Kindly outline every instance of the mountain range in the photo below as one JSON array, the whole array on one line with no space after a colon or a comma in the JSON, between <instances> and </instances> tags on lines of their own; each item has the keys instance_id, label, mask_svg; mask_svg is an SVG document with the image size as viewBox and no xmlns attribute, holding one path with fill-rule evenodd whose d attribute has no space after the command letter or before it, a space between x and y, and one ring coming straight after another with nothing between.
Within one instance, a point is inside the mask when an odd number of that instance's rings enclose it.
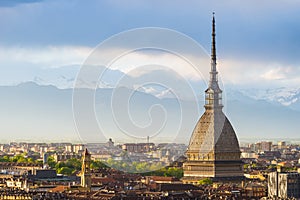
<instances>
[{"instance_id":1,"label":"mountain range","mask_svg":"<svg viewBox=\"0 0 300 200\"><path fill-rule=\"evenodd\" d=\"M294 87L278 87L265 89L257 88L250 88L244 89L227 86L226 89L227 95L232 99L237 98L237 92L241 94L254 100L262 100L275 105L282 105L294 110L300 111L300 86ZM57 68L49 68L41 70L34 76L30 79L27 78L25 82L33 82L39 85L52 85L60 89L65 89L72 88L76 79L77 74L80 68L80 65L71 65ZM112 69L106 68L105 73L102 77L100 81L98 86L101 88L112 88L116 87L116 83L121 79L127 78L132 78L136 83L137 77L133 78L121 71L117 69ZM201 80L196 81L190 80L188 81L201 99L202 92L206 87ZM146 93L150 93L160 98L166 98L169 93L166 91L157 91L153 88L139 88L138 90L142 91ZM151 77L156 77L153 79L162 79L166 77L169 79L173 79L173 77L169 75L169 72L167 73L156 70L154 70L147 74L147 75ZM145 77L139 77L138 79L142 80L141 82L145 81Z\"/></svg>"},{"instance_id":2,"label":"mountain range","mask_svg":"<svg viewBox=\"0 0 300 200\"><path fill-rule=\"evenodd\" d=\"M205 81L201 80L188 80L180 78L174 73L164 70L151 70L138 76L132 76L115 69L106 69L95 91L90 88L80 88L86 92L95 96L94 114L90 116L84 116L79 121L97 122L101 129L92 131L88 127L78 132L78 119L74 120L73 89L74 81L80 66L67 66L69 67L47 69L28 81L15 85L0 86L0 92L1 96L0 103L2 127L0 141L67 141L102 142L111 137L117 142L143 142L149 136L152 141L163 141L170 142L174 141L187 143L195 124L203 112L204 99ZM234 127L239 138L245 141L258 139L283 138L298 138L300 127L298 122L300 118L300 88L296 88L250 89L236 89L222 86L224 110ZM157 82L150 84L144 84L153 79Z\"/></svg>"},{"instance_id":3,"label":"mountain range","mask_svg":"<svg viewBox=\"0 0 300 200\"><path fill-rule=\"evenodd\" d=\"M102 129L104 137L99 137L85 133L77 133L73 117L72 102L72 89L59 89L54 86L45 86L39 85L33 82L28 82L13 86L0 86L1 97L0 102L1 111L0 118L2 122L1 137L1 141L34 141L77 141L94 142L98 140L102 142L111 137L118 142L137 142L146 141L146 137L150 135L153 141L173 140L176 136L179 141L187 143L195 124L203 111L203 101L194 102L186 100L180 100L173 98L159 98L144 91L134 91L128 88L97 88L95 95L95 111L97 119ZM234 91L230 90L227 95L224 110L234 127L238 137L254 139L259 138L298 138L300 127L299 121L300 113L296 100L292 105L285 105L280 102L255 99L245 95L244 91ZM164 121L166 117L168 121L164 126L164 130L157 135L151 135L151 132L134 132L140 130L125 126L129 117L133 122L138 124L140 128L146 127L155 118L159 118L157 126L161 125L159 121ZM134 98L132 98L128 105L123 105L118 99L112 100L113 96L133 94L134 92ZM122 132L116 124L115 119L123 129L133 130L133 135L127 135ZM174 135L176 131L180 128L181 117L184 117L184 123L179 133ZM129 114L122 111L122 106L129 108ZM184 104L185 112L184 116L179 109ZM153 109L153 106L160 105L164 110L157 109ZM195 110L195 103L199 106L199 110ZM113 106L114 110L112 108L112 102L117 106Z\"/></svg>"}]
</instances>

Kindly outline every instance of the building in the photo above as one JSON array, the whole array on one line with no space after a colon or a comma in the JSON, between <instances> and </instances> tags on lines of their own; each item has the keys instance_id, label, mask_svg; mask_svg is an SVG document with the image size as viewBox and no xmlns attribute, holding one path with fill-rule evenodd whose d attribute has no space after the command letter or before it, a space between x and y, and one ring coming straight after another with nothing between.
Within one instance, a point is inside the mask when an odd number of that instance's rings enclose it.
<instances>
[{"instance_id":1,"label":"building","mask_svg":"<svg viewBox=\"0 0 300 200\"><path fill-rule=\"evenodd\" d=\"M70 153L75 153L77 154L84 151L84 145L82 144L69 144L65 146L65 152Z\"/></svg>"},{"instance_id":2,"label":"building","mask_svg":"<svg viewBox=\"0 0 300 200\"><path fill-rule=\"evenodd\" d=\"M215 27L215 19L213 15L212 26L212 38L211 61L211 68L209 86L205 93L205 112L197 123L195 127L189 143L188 149L186 153L187 157L187 161L185 162L183 167L184 171L184 176L183 181L186 183L195 183L204 178L211 178L216 181L229 180L237 180L243 178L243 170L240 155L241 154L238 141L234 129L222 110L223 107L222 102L222 91L219 87L218 82L216 64Z\"/></svg>"},{"instance_id":3,"label":"building","mask_svg":"<svg viewBox=\"0 0 300 200\"><path fill-rule=\"evenodd\" d=\"M261 144L261 151L271 151L272 149L272 142L268 141L262 141Z\"/></svg>"},{"instance_id":4,"label":"building","mask_svg":"<svg viewBox=\"0 0 300 200\"><path fill-rule=\"evenodd\" d=\"M279 141L278 144L278 149L282 149L286 148L286 142L284 141Z\"/></svg>"},{"instance_id":5,"label":"building","mask_svg":"<svg viewBox=\"0 0 300 200\"><path fill-rule=\"evenodd\" d=\"M281 157L281 153L278 151L264 151L264 152L259 154L258 158L260 159L269 160L279 159Z\"/></svg>"},{"instance_id":6,"label":"building","mask_svg":"<svg viewBox=\"0 0 300 200\"><path fill-rule=\"evenodd\" d=\"M91 159L91 155L86 148L83 154L82 162L81 179L81 186L89 191L91 190L91 174L90 167Z\"/></svg>"},{"instance_id":7,"label":"building","mask_svg":"<svg viewBox=\"0 0 300 200\"><path fill-rule=\"evenodd\" d=\"M6 187L11 188L16 188L25 189L29 186L27 186L27 181L26 179L16 178L18 179L11 178L11 179L6 181Z\"/></svg>"},{"instance_id":8,"label":"building","mask_svg":"<svg viewBox=\"0 0 300 200\"><path fill-rule=\"evenodd\" d=\"M31 173L31 175L35 180L42 179L53 179L57 178L57 175L56 170L52 169L33 169Z\"/></svg>"},{"instance_id":9,"label":"building","mask_svg":"<svg viewBox=\"0 0 300 200\"><path fill-rule=\"evenodd\" d=\"M106 143L107 147L114 147L114 143L112 139L110 138L109 137L109 141Z\"/></svg>"},{"instance_id":10,"label":"building","mask_svg":"<svg viewBox=\"0 0 300 200\"><path fill-rule=\"evenodd\" d=\"M283 198L300 198L300 174L295 172L283 172L281 171L281 167L278 167L278 170L274 172L269 173L268 176L268 195L270 198L274 198L278 197Z\"/></svg>"},{"instance_id":11,"label":"building","mask_svg":"<svg viewBox=\"0 0 300 200\"><path fill-rule=\"evenodd\" d=\"M260 183L254 182L250 182L244 187L244 191L242 195L244 198L245 199L257 199L262 198L267 196L267 189L265 185Z\"/></svg>"},{"instance_id":12,"label":"building","mask_svg":"<svg viewBox=\"0 0 300 200\"><path fill-rule=\"evenodd\" d=\"M81 159L81 154L71 153L55 153L53 156L54 160L57 162L66 161L70 159Z\"/></svg>"},{"instance_id":13,"label":"building","mask_svg":"<svg viewBox=\"0 0 300 200\"><path fill-rule=\"evenodd\" d=\"M40 164L27 163L23 163L5 162L0 162L0 170L2 173L9 174L20 175L24 175L28 174L28 171L31 170L35 170L42 169L42 165Z\"/></svg>"},{"instance_id":14,"label":"building","mask_svg":"<svg viewBox=\"0 0 300 200\"><path fill-rule=\"evenodd\" d=\"M122 150L133 153L143 153L151 151L155 146L155 144L153 143L126 143L122 145Z\"/></svg>"},{"instance_id":15,"label":"building","mask_svg":"<svg viewBox=\"0 0 300 200\"><path fill-rule=\"evenodd\" d=\"M272 149L272 142L265 141L261 141L261 142L256 143L253 145L253 149L254 151L259 153L262 152L267 151L271 151Z\"/></svg>"}]
</instances>

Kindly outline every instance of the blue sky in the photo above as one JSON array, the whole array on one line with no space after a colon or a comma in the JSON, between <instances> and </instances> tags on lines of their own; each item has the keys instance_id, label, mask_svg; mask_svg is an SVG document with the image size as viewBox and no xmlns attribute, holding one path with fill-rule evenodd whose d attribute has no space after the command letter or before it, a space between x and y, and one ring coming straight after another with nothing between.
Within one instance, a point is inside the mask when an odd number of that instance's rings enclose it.
<instances>
[{"instance_id":1,"label":"blue sky","mask_svg":"<svg viewBox=\"0 0 300 200\"><path fill-rule=\"evenodd\" d=\"M180 0L159 1L155 0L151 1L130 0L120 1L85 1L73 0L69 1L63 0L38 0L22 1L5 0L0 2L0 54L0 68L2 72L0 84L8 84L21 82L31 78L41 69L49 67L58 67L82 63L91 50L102 41L115 34L130 29L150 26L174 29L187 35L196 40L209 52L210 46L210 36L212 11L216 12L217 28L217 47L219 62L219 67L225 83L243 87L251 86L258 87L266 86L270 87L291 86L300 84L300 42L299 38L300 32L300 2L291 0L280 0L275 2L270 0L261 1L255 0L242 2L233 0L225 1L199 1L193 0L188 2Z\"/></svg>"}]
</instances>

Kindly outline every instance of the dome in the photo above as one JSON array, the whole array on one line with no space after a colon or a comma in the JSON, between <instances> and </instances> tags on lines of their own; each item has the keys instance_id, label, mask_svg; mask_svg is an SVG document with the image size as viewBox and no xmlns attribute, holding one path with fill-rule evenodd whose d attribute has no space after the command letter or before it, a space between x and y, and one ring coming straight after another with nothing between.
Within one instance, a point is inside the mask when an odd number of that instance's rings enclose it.
<instances>
[{"instance_id":1,"label":"dome","mask_svg":"<svg viewBox=\"0 0 300 200\"><path fill-rule=\"evenodd\" d=\"M229 120L221 110L206 110L199 120L195 127L189 143L188 151L195 153L201 153L203 154L211 152L240 152L239 145L235 132Z\"/></svg>"}]
</instances>

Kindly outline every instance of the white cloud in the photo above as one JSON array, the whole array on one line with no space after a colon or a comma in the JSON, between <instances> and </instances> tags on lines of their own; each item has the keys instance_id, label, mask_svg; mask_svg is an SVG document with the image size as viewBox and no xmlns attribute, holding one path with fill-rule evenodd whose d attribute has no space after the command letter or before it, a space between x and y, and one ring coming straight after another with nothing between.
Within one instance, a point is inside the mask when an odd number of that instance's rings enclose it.
<instances>
[{"instance_id":1,"label":"white cloud","mask_svg":"<svg viewBox=\"0 0 300 200\"><path fill-rule=\"evenodd\" d=\"M191 61L187 60L184 55L179 56L174 54L160 51L153 53L155 52L147 50L145 51L135 51L128 54L124 55L113 62L110 67L113 69L117 69L134 77L138 77L147 73L149 71L145 70L145 66L149 66L149 70L157 70L164 68L164 69L168 68L170 70L175 72L181 76L196 81L203 80L203 77L207 77L206 76L210 67L209 61L209 57L203 57L195 58L197 61L197 63L191 63ZM193 67L193 64L198 65Z\"/></svg>"},{"instance_id":2,"label":"white cloud","mask_svg":"<svg viewBox=\"0 0 300 200\"><path fill-rule=\"evenodd\" d=\"M57 46L35 47L28 48L15 46L11 47L0 46L0 66L2 71L1 80L3 85L3 80L8 83L11 82L20 82L32 79L39 69L60 68L61 66L82 65L93 51L92 47L82 46ZM109 68L119 70L134 78L144 75L149 72L145 66L149 66L149 70L167 69L191 81L199 81L208 80L209 76L210 64L209 56L182 55L180 56L163 51L143 50L139 51L134 51L121 56L112 62ZM265 84L277 86L285 85L293 85L300 84L300 69L298 66L286 65L282 63L269 63L268 61L254 60L219 58L217 67L219 72L221 88L223 80L225 84L231 84L243 86L248 84L258 88ZM100 53L106 57L111 57L116 52L124 52L124 49L112 48ZM90 61L96 64L99 60ZM22 76L17 74L17 72L23 73ZM195 68L191 63L196 64ZM190 57L190 61L186 59Z\"/></svg>"},{"instance_id":3,"label":"white cloud","mask_svg":"<svg viewBox=\"0 0 300 200\"><path fill-rule=\"evenodd\" d=\"M281 73L281 69L279 68L275 68L277 69L272 69L261 75L261 77L267 80L275 80L282 79L286 78L285 74Z\"/></svg>"},{"instance_id":4,"label":"white cloud","mask_svg":"<svg viewBox=\"0 0 300 200\"><path fill-rule=\"evenodd\" d=\"M67 65L81 64L87 56L88 56L92 49L88 47L80 46L58 46L36 47L29 48L27 47L5 47L1 46L0 49L0 62L2 66L13 65L19 65L19 67L22 67L22 64L28 64L37 65L44 68L51 67L57 67Z\"/></svg>"},{"instance_id":5,"label":"white cloud","mask_svg":"<svg viewBox=\"0 0 300 200\"><path fill-rule=\"evenodd\" d=\"M58 77L65 76L69 79L74 79L78 69L78 66L80 66L92 50L90 47L80 46L56 46L34 47L26 47L16 46L10 47L4 46L0 46L0 67L1 71L0 76L0 85L13 85L18 84L22 82L33 81L38 77L46 80L50 83L57 83L56 85L57 86L61 84L57 82ZM52 69L52 73L48 71ZM55 71L55 76L52 75Z\"/></svg>"},{"instance_id":6,"label":"white cloud","mask_svg":"<svg viewBox=\"0 0 300 200\"><path fill-rule=\"evenodd\" d=\"M260 88L262 86L266 86L265 83L269 86L287 86L287 85L291 86L300 83L299 79L300 75L300 70L298 66L287 65L284 63L279 63L257 60L246 60L228 59L224 58L219 61L218 68L223 81L226 83L243 86L244 85L251 85L254 87Z\"/></svg>"},{"instance_id":7,"label":"white cloud","mask_svg":"<svg viewBox=\"0 0 300 200\"><path fill-rule=\"evenodd\" d=\"M269 70L260 76L263 78L267 80L277 80L284 79L288 78L290 74L293 70L289 67L276 67L278 68L273 68Z\"/></svg>"}]
</instances>

